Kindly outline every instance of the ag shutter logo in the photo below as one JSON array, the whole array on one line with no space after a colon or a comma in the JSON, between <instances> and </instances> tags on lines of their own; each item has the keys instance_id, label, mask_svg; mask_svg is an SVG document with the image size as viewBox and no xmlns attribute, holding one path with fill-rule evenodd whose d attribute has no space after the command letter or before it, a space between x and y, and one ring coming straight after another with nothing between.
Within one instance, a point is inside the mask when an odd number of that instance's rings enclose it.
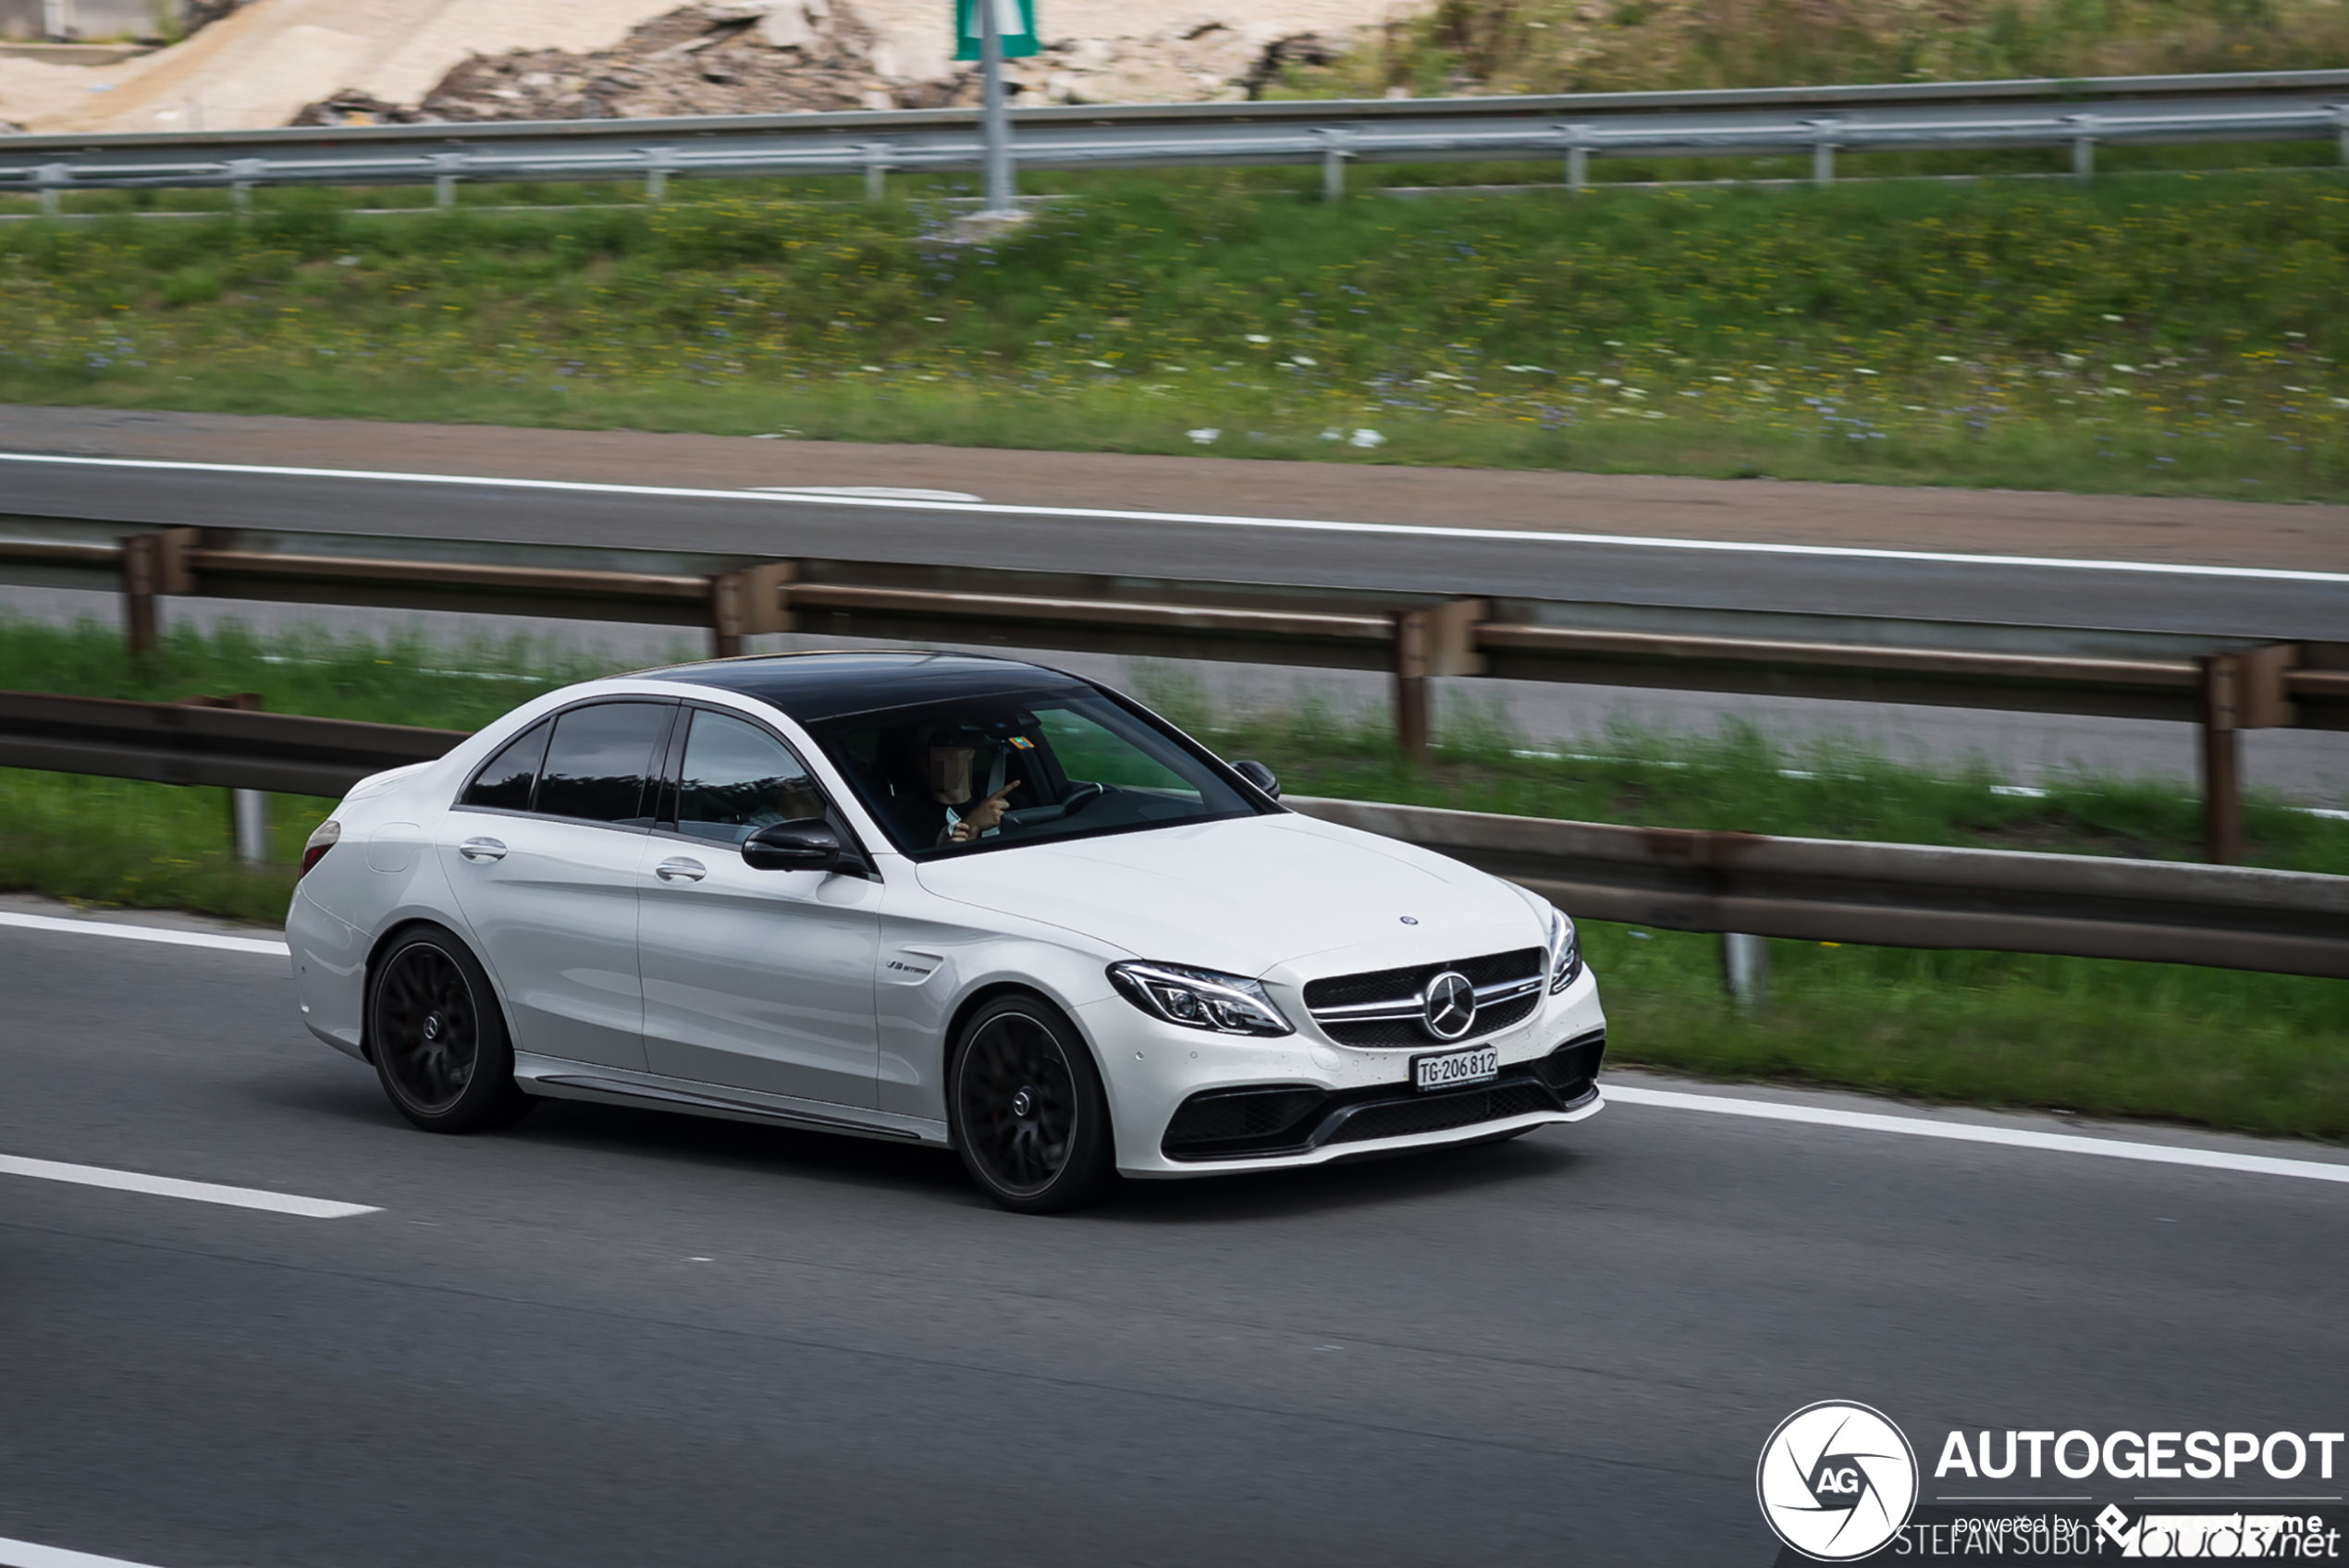
<instances>
[{"instance_id":1,"label":"ag shutter logo","mask_svg":"<svg viewBox=\"0 0 2349 1568\"><path fill-rule=\"evenodd\" d=\"M1888 1543L1907 1524L1918 1496L1919 1472L1913 1452L1899 1427L1880 1413L1866 1405L1829 1401L1807 1406L1785 1419L1765 1442L1756 1472L1757 1499L1772 1530L1789 1549L1816 1562L1845 1562L1863 1557Z\"/></svg>"}]
</instances>

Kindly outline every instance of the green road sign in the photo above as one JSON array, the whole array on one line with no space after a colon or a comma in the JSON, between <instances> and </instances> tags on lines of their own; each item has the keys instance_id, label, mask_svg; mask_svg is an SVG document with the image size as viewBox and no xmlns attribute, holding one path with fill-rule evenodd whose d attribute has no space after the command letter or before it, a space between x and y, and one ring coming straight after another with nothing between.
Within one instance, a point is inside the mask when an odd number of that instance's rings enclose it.
<instances>
[{"instance_id":1,"label":"green road sign","mask_svg":"<svg viewBox=\"0 0 2349 1568\"><path fill-rule=\"evenodd\" d=\"M980 59L981 33L984 20L979 5L992 3L1003 58L1031 56L1039 53L1034 0L955 0L956 59L965 61Z\"/></svg>"}]
</instances>

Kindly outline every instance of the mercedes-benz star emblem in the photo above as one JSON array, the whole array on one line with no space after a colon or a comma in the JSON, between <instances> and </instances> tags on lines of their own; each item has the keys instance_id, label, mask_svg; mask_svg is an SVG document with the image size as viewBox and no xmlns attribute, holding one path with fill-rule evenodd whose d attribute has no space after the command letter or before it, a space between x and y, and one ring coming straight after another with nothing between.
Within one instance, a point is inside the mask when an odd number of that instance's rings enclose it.
<instances>
[{"instance_id":1,"label":"mercedes-benz star emblem","mask_svg":"<svg viewBox=\"0 0 2349 1568\"><path fill-rule=\"evenodd\" d=\"M1457 1039L1468 1033L1472 1025L1476 1010L1474 987L1465 975L1447 970L1434 977L1427 987L1424 1008L1425 1028L1437 1038L1447 1041Z\"/></svg>"}]
</instances>

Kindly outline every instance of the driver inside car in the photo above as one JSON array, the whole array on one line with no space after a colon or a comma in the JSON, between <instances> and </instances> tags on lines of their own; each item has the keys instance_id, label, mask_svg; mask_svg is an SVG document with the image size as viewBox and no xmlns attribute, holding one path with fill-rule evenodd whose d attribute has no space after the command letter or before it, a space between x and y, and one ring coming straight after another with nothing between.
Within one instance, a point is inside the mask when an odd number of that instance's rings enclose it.
<instances>
[{"instance_id":1,"label":"driver inside car","mask_svg":"<svg viewBox=\"0 0 2349 1568\"><path fill-rule=\"evenodd\" d=\"M936 844L966 843L999 831L1012 794L1020 788L1020 780L1002 781L1005 747L978 729L952 725L927 727L913 733L900 778L891 784L901 821L916 826L915 842L926 838ZM995 757L990 792L975 800L974 762L983 746Z\"/></svg>"}]
</instances>

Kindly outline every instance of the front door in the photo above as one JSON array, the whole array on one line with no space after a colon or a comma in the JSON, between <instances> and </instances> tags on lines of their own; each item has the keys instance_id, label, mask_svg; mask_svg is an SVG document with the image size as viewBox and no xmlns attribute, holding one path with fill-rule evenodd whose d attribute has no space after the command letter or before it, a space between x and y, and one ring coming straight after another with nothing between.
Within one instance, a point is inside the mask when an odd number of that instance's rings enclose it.
<instances>
[{"instance_id":1,"label":"front door","mask_svg":"<svg viewBox=\"0 0 2349 1568\"><path fill-rule=\"evenodd\" d=\"M659 827L643 847L638 951L644 986L646 1049L650 1071L672 1077L846 1106L877 1104L878 1045L875 1001L881 885L853 875L753 869L743 863L738 845L759 826L831 815L820 790L799 758L773 732L736 714L693 708Z\"/></svg>"},{"instance_id":2,"label":"front door","mask_svg":"<svg viewBox=\"0 0 2349 1568\"><path fill-rule=\"evenodd\" d=\"M571 708L525 732L490 759L443 820L438 844L455 897L507 1007L516 1047L524 1052L643 1072L643 996L637 960L637 876L651 819L651 766L677 704L621 700Z\"/></svg>"}]
</instances>

